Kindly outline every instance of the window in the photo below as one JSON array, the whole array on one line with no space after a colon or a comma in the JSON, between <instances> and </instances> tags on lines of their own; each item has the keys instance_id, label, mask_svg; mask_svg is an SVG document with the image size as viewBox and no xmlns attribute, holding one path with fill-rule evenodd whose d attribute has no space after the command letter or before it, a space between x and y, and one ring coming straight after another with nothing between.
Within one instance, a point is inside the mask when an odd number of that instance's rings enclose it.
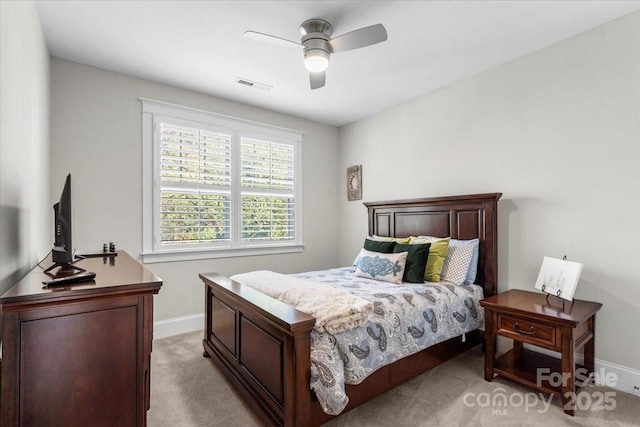
<instances>
[{"instance_id":1,"label":"window","mask_svg":"<svg viewBox=\"0 0 640 427\"><path fill-rule=\"evenodd\" d=\"M143 261L147 262L292 252L302 251L300 153L302 133L150 100L142 99L143 127Z\"/></svg>"}]
</instances>

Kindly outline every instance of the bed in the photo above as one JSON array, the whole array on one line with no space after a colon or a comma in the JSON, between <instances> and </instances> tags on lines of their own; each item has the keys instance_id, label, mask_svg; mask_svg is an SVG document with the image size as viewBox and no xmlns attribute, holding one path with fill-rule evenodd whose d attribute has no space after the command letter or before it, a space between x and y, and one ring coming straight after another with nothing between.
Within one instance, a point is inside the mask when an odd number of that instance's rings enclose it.
<instances>
[{"instance_id":1,"label":"bed","mask_svg":"<svg viewBox=\"0 0 640 427\"><path fill-rule=\"evenodd\" d=\"M324 412L317 397L310 387L311 373L311 340L315 318L247 286L215 273L200 274L205 286L205 302L204 355L211 358L259 416L265 424L291 426L317 426L335 417ZM397 237L426 235L464 240L479 238L478 272L475 281L486 297L496 293L498 268L497 205L501 193L480 194L365 203L368 213L370 235ZM464 334L451 338L377 369L358 385L345 385L349 401L343 413L421 374L447 360L483 342L483 333L479 328Z\"/></svg>"}]
</instances>

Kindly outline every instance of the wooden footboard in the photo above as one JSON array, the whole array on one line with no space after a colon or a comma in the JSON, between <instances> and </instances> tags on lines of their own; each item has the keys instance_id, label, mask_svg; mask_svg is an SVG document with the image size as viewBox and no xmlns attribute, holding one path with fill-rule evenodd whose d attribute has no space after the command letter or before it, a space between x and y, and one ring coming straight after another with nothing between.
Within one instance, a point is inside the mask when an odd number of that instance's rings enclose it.
<instances>
[{"instance_id":1,"label":"wooden footboard","mask_svg":"<svg viewBox=\"0 0 640 427\"><path fill-rule=\"evenodd\" d=\"M199 275L205 284L206 318L203 344L205 351L244 396L247 403L251 405L264 422L272 425L299 426L310 425L311 402L310 379L310 332L315 322L314 318L270 297L215 273Z\"/></svg>"}]
</instances>

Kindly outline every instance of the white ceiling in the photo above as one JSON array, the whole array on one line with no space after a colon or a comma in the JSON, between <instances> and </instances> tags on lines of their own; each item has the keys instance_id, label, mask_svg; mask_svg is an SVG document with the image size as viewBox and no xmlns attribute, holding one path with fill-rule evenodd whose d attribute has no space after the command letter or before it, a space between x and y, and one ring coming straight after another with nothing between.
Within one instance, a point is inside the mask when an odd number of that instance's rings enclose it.
<instances>
[{"instance_id":1,"label":"white ceiling","mask_svg":"<svg viewBox=\"0 0 640 427\"><path fill-rule=\"evenodd\" d=\"M640 1L511 1L36 1L50 53L55 57L287 113L336 126L341 126L590 29L639 9ZM388 31L388 41L366 48L332 55L325 87L311 91L301 51L263 43L242 36L249 29L296 41L300 40L299 25L308 18L323 18L334 26L334 37L367 25L382 23ZM270 92L236 84L238 76L274 87Z\"/></svg>"}]
</instances>

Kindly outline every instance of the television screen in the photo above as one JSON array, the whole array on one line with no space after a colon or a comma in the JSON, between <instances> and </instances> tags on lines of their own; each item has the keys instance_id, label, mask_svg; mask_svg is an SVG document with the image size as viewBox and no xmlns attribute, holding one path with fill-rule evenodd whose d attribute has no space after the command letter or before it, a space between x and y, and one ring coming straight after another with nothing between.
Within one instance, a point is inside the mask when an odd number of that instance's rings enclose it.
<instances>
[{"instance_id":1,"label":"television screen","mask_svg":"<svg viewBox=\"0 0 640 427\"><path fill-rule=\"evenodd\" d=\"M60 199L53 207L54 211L54 235L53 262L59 264L71 264L74 260L72 241L71 212L71 176L70 173L67 177Z\"/></svg>"},{"instance_id":2,"label":"television screen","mask_svg":"<svg viewBox=\"0 0 640 427\"><path fill-rule=\"evenodd\" d=\"M48 268L43 271L51 276L50 271L57 267L60 267L59 273L71 270L85 271L84 269L74 265L75 257L72 242L71 200L71 175L69 174L67 178L59 201L53 205L54 215L54 246L52 250L52 258L53 264Z\"/></svg>"}]
</instances>

